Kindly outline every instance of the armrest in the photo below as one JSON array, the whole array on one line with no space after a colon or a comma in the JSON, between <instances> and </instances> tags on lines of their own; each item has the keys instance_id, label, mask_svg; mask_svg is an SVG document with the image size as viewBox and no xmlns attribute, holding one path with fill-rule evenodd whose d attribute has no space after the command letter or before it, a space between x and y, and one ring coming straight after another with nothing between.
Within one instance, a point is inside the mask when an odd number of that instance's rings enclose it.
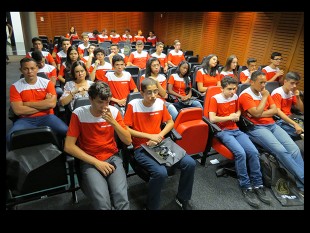
<instances>
[{"instance_id":1,"label":"armrest","mask_svg":"<svg viewBox=\"0 0 310 233\"><path fill-rule=\"evenodd\" d=\"M203 97L202 93L200 92L194 88L191 89L193 93L194 93L196 97L200 98Z\"/></svg>"},{"instance_id":2,"label":"armrest","mask_svg":"<svg viewBox=\"0 0 310 233\"><path fill-rule=\"evenodd\" d=\"M170 132L171 135L170 135L174 142L176 140L181 140L182 138L182 136L173 128Z\"/></svg>"},{"instance_id":3,"label":"armrest","mask_svg":"<svg viewBox=\"0 0 310 233\"><path fill-rule=\"evenodd\" d=\"M204 122L208 124L211 129L213 133L220 132L221 130L218 126L210 121L211 120L206 117L204 115L203 118L202 118Z\"/></svg>"}]
</instances>

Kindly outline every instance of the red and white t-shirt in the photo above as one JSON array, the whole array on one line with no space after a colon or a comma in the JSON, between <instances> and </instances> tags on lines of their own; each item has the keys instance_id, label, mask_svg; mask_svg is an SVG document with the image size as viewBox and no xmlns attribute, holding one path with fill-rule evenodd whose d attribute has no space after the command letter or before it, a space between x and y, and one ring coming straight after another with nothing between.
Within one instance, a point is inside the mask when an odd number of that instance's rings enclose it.
<instances>
[{"instance_id":1,"label":"red and white t-shirt","mask_svg":"<svg viewBox=\"0 0 310 233\"><path fill-rule=\"evenodd\" d=\"M277 107L281 109L281 111L287 115L291 115L291 108L293 104L294 106L297 102L296 96L294 95L292 91L289 91L289 93L287 95L284 91L282 87L277 87L279 88L274 89L272 93L271 94L272 98L274 101Z\"/></svg>"}]
</instances>

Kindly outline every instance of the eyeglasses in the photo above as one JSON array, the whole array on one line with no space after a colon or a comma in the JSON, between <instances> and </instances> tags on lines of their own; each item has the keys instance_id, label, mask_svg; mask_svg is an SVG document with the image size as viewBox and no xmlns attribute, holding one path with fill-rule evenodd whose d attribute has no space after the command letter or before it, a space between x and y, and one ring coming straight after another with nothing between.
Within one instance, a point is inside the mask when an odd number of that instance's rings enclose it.
<instances>
[{"instance_id":1,"label":"eyeglasses","mask_svg":"<svg viewBox=\"0 0 310 233\"><path fill-rule=\"evenodd\" d=\"M146 93L146 95L151 96L153 92L154 95L156 95L160 92L159 91L158 89L154 89L156 90L151 91L153 90L148 90L144 93Z\"/></svg>"},{"instance_id":2,"label":"eyeglasses","mask_svg":"<svg viewBox=\"0 0 310 233\"><path fill-rule=\"evenodd\" d=\"M272 59L275 60L280 61L284 59L281 58L276 58L278 59Z\"/></svg>"}]
</instances>

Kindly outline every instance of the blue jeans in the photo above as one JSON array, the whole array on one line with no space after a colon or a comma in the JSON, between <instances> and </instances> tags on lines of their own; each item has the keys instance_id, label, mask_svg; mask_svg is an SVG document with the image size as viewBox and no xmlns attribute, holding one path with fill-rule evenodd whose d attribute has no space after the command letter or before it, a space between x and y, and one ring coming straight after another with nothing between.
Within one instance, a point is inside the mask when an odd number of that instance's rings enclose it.
<instances>
[{"instance_id":1,"label":"blue jeans","mask_svg":"<svg viewBox=\"0 0 310 233\"><path fill-rule=\"evenodd\" d=\"M167 170L165 166L160 164L156 161L141 147L135 150L135 158L138 163L142 166L146 168L151 174L148 186L148 190L147 207L151 210L158 210L160 207L160 198L161 190L167 177L168 177ZM194 179L194 175L196 163L194 159L187 155L178 162L173 166L181 170L180 180L179 181L178 192L177 196L181 199L185 201L190 200L192 195L192 191Z\"/></svg>"},{"instance_id":2,"label":"blue jeans","mask_svg":"<svg viewBox=\"0 0 310 233\"><path fill-rule=\"evenodd\" d=\"M178 112L174 105L172 103L166 102L165 101L165 105L166 105L169 112L173 120L174 122L178 114Z\"/></svg>"},{"instance_id":3,"label":"blue jeans","mask_svg":"<svg viewBox=\"0 0 310 233\"><path fill-rule=\"evenodd\" d=\"M41 126L48 126L56 133L58 137L62 138L62 139L66 137L67 129L68 131L68 126L59 118L53 114L37 117L30 117L20 118L15 122L14 123L12 127L9 131L6 137L7 143L8 148L10 144L11 134L12 132L23 129L35 128Z\"/></svg>"},{"instance_id":4,"label":"blue jeans","mask_svg":"<svg viewBox=\"0 0 310 233\"><path fill-rule=\"evenodd\" d=\"M300 135L299 135L295 132L295 128L294 127L290 125L282 119L278 120L276 122L277 126L278 125L283 129L290 135L293 140L296 140L301 139Z\"/></svg>"},{"instance_id":5,"label":"blue jeans","mask_svg":"<svg viewBox=\"0 0 310 233\"><path fill-rule=\"evenodd\" d=\"M253 184L254 188L263 184L261 170L260 171L259 153L255 146L249 138L249 136L238 129L232 130L223 130L217 133L216 135L230 151L234 154L235 160L235 166L238 178L239 184L242 189L246 189L251 187ZM247 162L249 167L249 176L247 170Z\"/></svg>"},{"instance_id":6,"label":"blue jeans","mask_svg":"<svg viewBox=\"0 0 310 233\"><path fill-rule=\"evenodd\" d=\"M177 102L173 103L173 104L178 111L183 108L192 107L198 107L203 109L203 107L199 101L195 100L194 100L191 105L186 105L181 102Z\"/></svg>"},{"instance_id":7,"label":"blue jeans","mask_svg":"<svg viewBox=\"0 0 310 233\"><path fill-rule=\"evenodd\" d=\"M304 162L302 158L301 153L298 147L287 133L279 126L275 123L271 124L261 125L256 125L250 129L246 132L250 137L253 142L256 143L274 155L275 155L279 162L295 177L297 186L300 190L304 190Z\"/></svg>"}]
</instances>

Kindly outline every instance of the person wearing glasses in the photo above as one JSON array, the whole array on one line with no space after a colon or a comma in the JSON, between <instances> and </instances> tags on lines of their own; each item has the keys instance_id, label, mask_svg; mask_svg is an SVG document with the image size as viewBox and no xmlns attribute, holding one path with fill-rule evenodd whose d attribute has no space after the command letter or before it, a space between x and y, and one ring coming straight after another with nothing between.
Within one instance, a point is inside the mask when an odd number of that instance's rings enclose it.
<instances>
[{"instance_id":1,"label":"person wearing glasses","mask_svg":"<svg viewBox=\"0 0 310 233\"><path fill-rule=\"evenodd\" d=\"M263 68L262 70L266 75L267 82L270 82L277 81L282 85L283 83L284 71L279 68L280 65L282 60L283 60L280 52L273 52L271 55L271 64Z\"/></svg>"},{"instance_id":2,"label":"person wearing glasses","mask_svg":"<svg viewBox=\"0 0 310 233\"><path fill-rule=\"evenodd\" d=\"M124 119L125 124L127 125L132 136L132 141L134 148L134 157L138 163L149 171L150 175L150 179L148 185L148 192L146 210L156 210L160 209L160 194L165 181L168 177L167 168L163 165L161 165L149 155L147 151L140 145L144 143L150 146L154 146L161 142L166 134L173 129L174 123L170 115L164 102L161 98L157 98L159 91L156 80L152 78L145 78L141 84L141 90L140 92L144 99L133 99L128 104ZM181 170L177 195L175 200L178 206L183 210L188 210L193 208L189 202L191 198L194 179L194 175L196 163L193 158L186 154L181 160L173 166ZM163 129L161 129L161 125L165 122L166 123Z\"/></svg>"}]
</instances>

